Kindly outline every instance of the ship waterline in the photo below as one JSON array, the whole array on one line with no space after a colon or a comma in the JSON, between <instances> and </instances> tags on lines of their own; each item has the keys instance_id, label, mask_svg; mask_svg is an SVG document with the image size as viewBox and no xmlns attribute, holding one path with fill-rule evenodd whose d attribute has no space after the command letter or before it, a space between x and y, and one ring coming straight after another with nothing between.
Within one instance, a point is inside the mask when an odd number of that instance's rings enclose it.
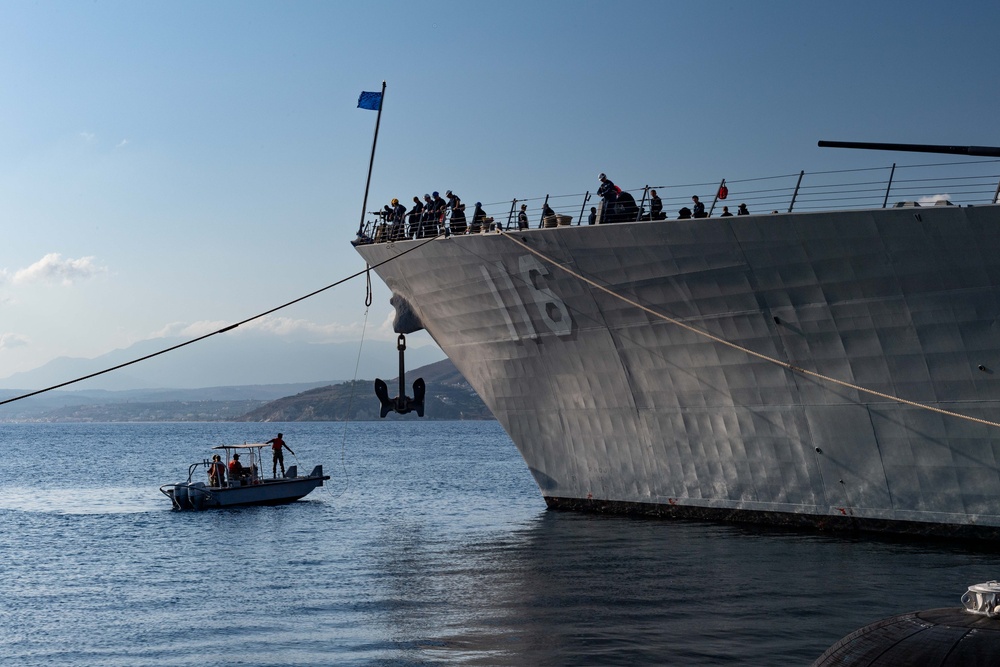
<instances>
[{"instance_id":1,"label":"ship waterline","mask_svg":"<svg viewBox=\"0 0 1000 667\"><path fill-rule=\"evenodd\" d=\"M1000 428L920 407L926 406L989 422L1000 417L1000 256L1000 206L990 205L831 211L565 227L357 246L359 252L419 321L473 386L516 444L550 507L995 538L1000 537ZM902 403L794 372L795 367L917 404ZM757 357L719 340L756 352Z\"/></svg>"}]
</instances>

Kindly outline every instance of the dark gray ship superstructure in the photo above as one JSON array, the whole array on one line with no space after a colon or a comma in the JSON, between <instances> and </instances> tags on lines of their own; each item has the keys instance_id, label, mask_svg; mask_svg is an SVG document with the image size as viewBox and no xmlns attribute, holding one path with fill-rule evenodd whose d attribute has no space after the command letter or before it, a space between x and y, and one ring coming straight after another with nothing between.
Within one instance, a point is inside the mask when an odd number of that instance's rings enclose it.
<instances>
[{"instance_id":1,"label":"dark gray ship superstructure","mask_svg":"<svg viewBox=\"0 0 1000 667\"><path fill-rule=\"evenodd\" d=\"M359 245L358 251L392 289L402 334L423 326L482 397L520 450L549 507L995 538L1000 537L1000 430L994 422L1000 419L1000 206L996 206L996 176L990 173L932 187L978 187L974 206L942 202L935 205L875 206L734 216L693 219L562 226ZM750 190L730 181L731 197ZM803 202L801 174L792 201ZM997 171L994 160L975 168Z\"/></svg>"}]
</instances>

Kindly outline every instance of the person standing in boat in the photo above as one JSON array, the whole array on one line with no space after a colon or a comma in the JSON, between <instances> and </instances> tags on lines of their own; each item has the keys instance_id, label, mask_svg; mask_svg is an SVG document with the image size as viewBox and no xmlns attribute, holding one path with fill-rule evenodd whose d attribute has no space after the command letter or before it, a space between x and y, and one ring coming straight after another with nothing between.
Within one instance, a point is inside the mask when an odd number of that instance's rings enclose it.
<instances>
[{"instance_id":1,"label":"person standing in boat","mask_svg":"<svg viewBox=\"0 0 1000 667\"><path fill-rule=\"evenodd\" d=\"M518 216L518 229L521 230L528 229L529 223L527 212L527 208L526 204L522 204Z\"/></svg>"},{"instance_id":2,"label":"person standing in boat","mask_svg":"<svg viewBox=\"0 0 1000 667\"><path fill-rule=\"evenodd\" d=\"M273 460L273 469L272 473L273 477L277 477L277 470L279 463L282 474L284 478L285 470L283 459L283 453L282 448L287 449L294 457L294 453L283 440L283 434L279 433L276 437L265 442L272 446Z\"/></svg>"},{"instance_id":3,"label":"person standing in boat","mask_svg":"<svg viewBox=\"0 0 1000 667\"><path fill-rule=\"evenodd\" d=\"M208 468L209 486L216 487L223 487L225 484L226 465L222 463L220 455L217 454L213 456Z\"/></svg>"}]
</instances>

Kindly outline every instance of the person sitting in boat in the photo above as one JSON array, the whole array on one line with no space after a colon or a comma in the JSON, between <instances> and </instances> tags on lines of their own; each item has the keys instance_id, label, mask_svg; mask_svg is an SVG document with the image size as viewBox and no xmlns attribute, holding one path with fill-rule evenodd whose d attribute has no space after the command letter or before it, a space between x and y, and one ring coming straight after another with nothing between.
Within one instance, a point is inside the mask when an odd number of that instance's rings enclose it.
<instances>
[{"instance_id":1,"label":"person sitting in boat","mask_svg":"<svg viewBox=\"0 0 1000 667\"><path fill-rule=\"evenodd\" d=\"M273 469L272 473L273 477L277 477L277 468L280 463L280 465L283 478L285 474L285 469L283 459L283 453L282 448L287 449L294 457L294 453L283 440L283 434L279 433L276 437L265 442L272 445L273 459Z\"/></svg>"},{"instance_id":2,"label":"person sitting in boat","mask_svg":"<svg viewBox=\"0 0 1000 667\"><path fill-rule=\"evenodd\" d=\"M208 468L209 486L216 487L223 487L225 483L226 466L222 463L220 455L217 454L213 456Z\"/></svg>"},{"instance_id":3,"label":"person sitting in boat","mask_svg":"<svg viewBox=\"0 0 1000 667\"><path fill-rule=\"evenodd\" d=\"M234 453L232 459L229 464L228 470L229 474L229 478L231 481L241 479L244 475L246 471L240 462L238 453Z\"/></svg>"}]
</instances>

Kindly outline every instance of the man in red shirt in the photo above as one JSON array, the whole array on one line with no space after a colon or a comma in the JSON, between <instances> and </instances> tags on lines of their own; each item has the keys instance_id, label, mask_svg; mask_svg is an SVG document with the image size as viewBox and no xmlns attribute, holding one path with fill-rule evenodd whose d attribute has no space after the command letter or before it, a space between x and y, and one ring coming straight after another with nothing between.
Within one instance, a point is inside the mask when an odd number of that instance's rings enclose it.
<instances>
[{"instance_id":1,"label":"man in red shirt","mask_svg":"<svg viewBox=\"0 0 1000 667\"><path fill-rule=\"evenodd\" d=\"M273 458L272 476L276 478L278 465L280 464L282 475L284 478L285 471L282 448L287 449L294 457L294 453L282 439L282 433L279 433L276 437L265 442L272 445Z\"/></svg>"},{"instance_id":2,"label":"man in red shirt","mask_svg":"<svg viewBox=\"0 0 1000 667\"><path fill-rule=\"evenodd\" d=\"M243 467L239 460L239 454L233 454L233 457L228 466L229 472L229 478L231 482L240 479L243 474Z\"/></svg>"}]
</instances>

